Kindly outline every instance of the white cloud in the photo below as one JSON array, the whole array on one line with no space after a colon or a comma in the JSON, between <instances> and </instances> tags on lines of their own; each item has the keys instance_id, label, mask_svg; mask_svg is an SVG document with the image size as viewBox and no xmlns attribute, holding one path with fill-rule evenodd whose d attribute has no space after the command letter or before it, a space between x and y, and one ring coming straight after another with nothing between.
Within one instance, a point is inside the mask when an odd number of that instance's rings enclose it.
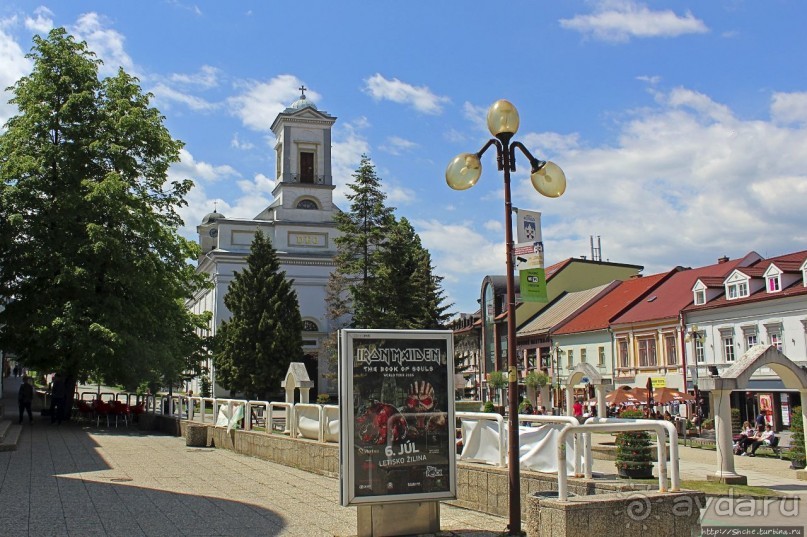
<instances>
[{"instance_id":1,"label":"white cloud","mask_svg":"<svg viewBox=\"0 0 807 537\"><path fill-rule=\"evenodd\" d=\"M253 143L246 141L241 140L240 136L235 132L231 140L231 147L241 150L252 150L255 146Z\"/></svg>"},{"instance_id":2,"label":"white cloud","mask_svg":"<svg viewBox=\"0 0 807 537\"><path fill-rule=\"evenodd\" d=\"M99 70L103 76L114 75L121 66L129 75L139 76L132 60L124 49L125 37L120 33L112 29L106 28L108 22L105 17L94 12L90 12L80 15L75 25L71 31L78 41L86 41L90 50L94 52L104 63Z\"/></svg>"},{"instance_id":3,"label":"white cloud","mask_svg":"<svg viewBox=\"0 0 807 537\"><path fill-rule=\"evenodd\" d=\"M450 102L450 98L436 95L426 86L417 87L394 78L390 80L378 73L365 80L366 85L365 90L375 101L387 100L397 103L410 105L417 111L428 114L440 114L442 110L442 105Z\"/></svg>"},{"instance_id":4,"label":"white cloud","mask_svg":"<svg viewBox=\"0 0 807 537\"><path fill-rule=\"evenodd\" d=\"M595 12L587 15L577 15L570 19L560 19L560 25L564 28L574 30L598 40L613 42L627 42L632 37L642 38L655 37L674 37L685 34L698 33L705 33L709 31L705 23L688 12L681 17L671 10L651 10L647 5L630 0L611 0L595 4Z\"/></svg>"},{"instance_id":5,"label":"white cloud","mask_svg":"<svg viewBox=\"0 0 807 537\"><path fill-rule=\"evenodd\" d=\"M430 251L438 273L445 276L447 282L460 281L465 274L497 274L501 272L504 258L504 243L491 242L475 230L472 222L463 222L447 223L436 220L418 220L412 221L425 247Z\"/></svg>"},{"instance_id":6,"label":"white cloud","mask_svg":"<svg viewBox=\"0 0 807 537\"><path fill-rule=\"evenodd\" d=\"M349 206L346 196L348 192L347 184L353 181L352 176L361 161L361 154L370 155L370 144L361 132L368 124L367 119L362 117L353 121L338 125L334 129L334 140L332 144L332 172L335 188L333 198L335 204L344 210L348 210Z\"/></svg>"},{"instance_id":7,"label":"white cloud","mask_svg":"<svg viewBox=\"0 0 807 537\"><path fill-rule=\"evenodd\" d=\"M6 32L6 28L11 28L17 24L17 18L0 20L0 63L1 67L0 72L0 130L10 117L17 113L17 107L8 103L12 95L4 89L13 85L23 76L31 72L34 65L25 57L25 53L17 42L10 34Z\"/></svg>"},{"instance_id":8,"label":"white cloud","mask_svg":"<svg viewBox=\"0 0 807 537\"><path fill-rule=\"evenodd\" d=\"M224 178L236 176L238 175L235 169L228 165L223 165L215 166L205 162L200 161L196 161L192 154L185 148L180 151L180 162L173 165L172 169L174 173L194 179L197 183L201 181L210 183L218 181Z\"/></svg>"},{"instance_id":9,"label":"white cloud","mask_svg":"<svg viewBox=\"0 0 807 537\"><path fill-rule=\"evenodd\" d=\"M800 124L807 124L807 92L785 93L778 92L773 94L771 110L773 119L777 122L783 124L799 123Z\"/></svg>"},{"instance_id":10,"label":"white cloud","mask_svg":"<svg viewBox=\"0 0 807 537\"><path fill-rule=\"evenodd\" d=\"M207 89L218 86L221 73L219 69L207 65L203 65L198 72L189 74L181 73L175 73L170 76L170 80L175 83Z\"/></svg>"},{"instance_id":11,"label":"white cloud","mask_svg":"<svg viewBox=\"0 0 807 537\"><path fill-rule=\"evenodd\" d=\"M53 27L53 12L46 7L40 6L34 10L34 17L26 17L25 22L25 27L35 33L42 34L43 36L49 32Z\"/></svg>"},{"instance_id":12,"label":"white cloud","mask_svg":"<svg viewBox=\"0 0 807 537\"><path fill-rule=\"evenodd\" d=\"M487 112L488 108L484 108L473 104L469 102L465 102L463 105L463 116L470 121L476 130L485 133L486 136L489 135L489 131L487 127Z\"/></svg>"},{"instance_id":13,"label":"white cloud","mask_svg":"<svg viewBox=\"0 0 807 537\"><path fill-rule=\"evenodd\" d=\"M154 94L157 102L169 108L171 103L179 103L184 105L194 111L201 112L215 110L219 105L170 87L162 83L159 83L149 91Z\"/></svg>"},{"instance_id":14,"label":"white cloud","mask_svg":"<svg viewBox=\"0 0 807 537\"><path fill-rule=\"evenodd\" d=\"M269 131L272 123L278 114L299 98L299 89L301 82L298 78L292 75L285 74L277 76L266 82L248 81L239 84L242 93L227 100L233 114L240 118L245 127L258 131ZM315 103L320 95L308 89L306 97Z\"/></svg>"},{"instance_id":15,"label":"white cloud","mask_svg":"<svg viewBox=\"0 0 807 537\"><path fill-rule=\"evenodd\" d=\"M418 147L418 144L409 140L396 136L390 136L386 141L379 149L391 154L398 156L404 153L410 152Z\"/></svg>"},{"instance_id":16,"label":"white cloud","mask_svg":"<svg viewBox=\"0 0 807 537\"><path fill-rule=\"evenodd\" d=\"M568 183L565 195L556 199L541 198L532 188L523 165L513 180L513 195L516 205L542 210L548 261L588 254L589 235L601 235L604 259L646 265L646 273L668 270L678 264L712 263L722 253L740 257L750 251L785 253L807 240L803 203L807 189L807 126L802 122L798 128L758 119L740 120L730 108L703 94L682 87L658 94L655 107L632 111L618 126L620 135L613 145L597 147L569 146L553 158L565 171ZM801 96L795 95L792 100L779 93L771 97L771 118L786 112L790 119L799 115Z\"/></svg>"},{"instance_id":17,"label":"white cloud","mask_svg":"<svg viewBox=\"0 0 807 537\"><path fill-rule=\"evenodd\" d=\"M388 205L395 206L413 203L416 199L416 195L414 191L390 181L382 179L383 181L382 186L387 198Z\"/></svg>"},{"instance_id":18,"label":"white cloud","mask_svg":"<svg viewBox=\"0 0 807 537\"><path fill-rule=\"evenodd\" d=\"M487 220L482 226L487 230L493 232L503 232L504 226L501 221L495 220Z\"/></svg>"}]
</instances>

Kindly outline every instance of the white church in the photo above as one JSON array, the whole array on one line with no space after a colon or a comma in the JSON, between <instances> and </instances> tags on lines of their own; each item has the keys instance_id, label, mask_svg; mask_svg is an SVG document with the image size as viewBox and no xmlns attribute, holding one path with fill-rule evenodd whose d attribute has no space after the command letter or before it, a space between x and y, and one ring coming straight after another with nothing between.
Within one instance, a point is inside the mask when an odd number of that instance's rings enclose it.
<instances>
[{"instance_id":1,"label":"white church","mask_svg":"<svg viewBox=\"0 0 807 537\"><path fill-rule=\"evenodd\" d=\"M273 191L274 201L254 218L229 218L215 211L206 215L197 229L202 253L196 269L209 277L214 287L202 291L187 304L194 313L213 312L209 335L214 335L221 322L232 317L223 301L234 275L245 267L254 234L259 230L269 238L278 255L280 267L293 282L303 321L304 362L310 378L316 383L311 393L335 393L337 387L324 376L328 371L328 364L320 347L330 330L326 313L326 284L334 267L336 228L333 216L340 210L331 201L334 188L331 167L331 128L337 118L317 109L314 103L306 98L303 85L300 98L278 115L271 127L276 137L276 186ZM216 384L214 367L211 359L208 364L210 378L216 396L226 396L230 393ZM198 379L189 387L199 394Z\"/></svg>"}]
</instances>

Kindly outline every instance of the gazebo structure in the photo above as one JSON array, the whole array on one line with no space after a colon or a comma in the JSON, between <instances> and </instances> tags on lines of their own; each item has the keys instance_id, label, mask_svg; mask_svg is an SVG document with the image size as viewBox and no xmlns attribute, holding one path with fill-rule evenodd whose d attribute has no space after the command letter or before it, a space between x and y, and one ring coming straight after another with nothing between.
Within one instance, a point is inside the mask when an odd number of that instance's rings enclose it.
<instances>
[{"instance_id":1,"label":"gazebo structure","mask_svg":"<svg viewBox=\"0 0 807 537\"><path fill-rule=\"evenodd\" d=\"M597 405L597 416L602 417L607 417L606 396L606 389L613 388L611 383L606 384L602 376L595 367L587 363L578 363L568 376L566 386L566 392L567 414L572 416L572 411L574 400L573 387L581 381L594 386Z\"/></svg>"},{"instance_id":2,"label":"gazebo structure","mask_svg":"<svg viewBox=\"0 0 807 537\"><path fill-rule=\"evenodd\" d=\"M802 422L807 430L807 372L791 360L774 346L757 345L752 347L729 368L717 376L701 378L699 382L701 391L711 391L711 405L715 412L715 428L717 451L717 469L714 475L708 475L707 480L735 484L747 484L747 477L735 473L734 458L732 450L732 434L730 396L731 391L747 389L752 374L761 367L769 367L779 376L786 388L799 391L802 403ZM797 415L792 419L800 419Z\"/></svg>"}]
</instances>

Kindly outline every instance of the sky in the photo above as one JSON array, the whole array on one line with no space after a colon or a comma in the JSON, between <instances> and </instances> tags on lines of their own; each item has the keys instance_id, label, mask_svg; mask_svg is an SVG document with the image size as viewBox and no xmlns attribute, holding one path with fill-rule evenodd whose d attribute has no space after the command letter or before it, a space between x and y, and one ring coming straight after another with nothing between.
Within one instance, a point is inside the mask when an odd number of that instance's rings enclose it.
<instances>
[{"instance_id":1,"label":"sky","mask_svg":"<svg viewBox=\"0 0 807 537\"><path fill-rule=\"evenodd\" d=\"M766 257L807 249L807 31L807 3L798 0L685 2L624 0L483 2L474 0L363 2L356 0L202 2L142 0L137 2L5 0L0 7L0 87L6 88L31 71L32 36L63 26L103 59L102 77L122 68L139 79L172 135L185 143L180 162L169 170L173 178L193 178L181 234L196 239L196 225L215 207L228 218L252 218L272 202L275 139L269 127L277 114L299 97L301 84L319 109L339 118L333 128L334 201L343 210L350 209L344 194L363 153L371 158L396 215L410 220L430 253L454 312L475 312L484 275L504 273L504 187L492 150L485 153L481 180L468 191L453 191L445 183L445 168L456 154L479 151L490 137L484 122L488 107L503 98L517 107L521 125L516 137L538 158L555 162L567 173L567 190L561 198L544 198L531 187L528 162L519 155L512 185L513 206L542 212L546 262L591 255L590 239L600 240L602 260L645 266L644 274L711 264L724 254L735 259L753 250ZM0 124L16 113L6 90L0 98Z\"/></svg>"}]
</instances>

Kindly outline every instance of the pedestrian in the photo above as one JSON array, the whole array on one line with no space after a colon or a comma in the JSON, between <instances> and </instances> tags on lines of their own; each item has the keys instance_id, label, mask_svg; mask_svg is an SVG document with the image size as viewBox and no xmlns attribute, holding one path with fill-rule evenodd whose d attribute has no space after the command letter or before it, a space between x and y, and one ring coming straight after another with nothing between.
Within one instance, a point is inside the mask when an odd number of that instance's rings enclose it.
<instances>
[{"instance_id":1,"label":"pedestrian","mask_svg":"<svg viewBox=\"0 0 807 537\"><path fill-rule=\"evenodd\" d=\"M15 365L13 369L13 373L15 378L18 377L20 372L19 367L18 365Z\"/></svg>"},{"instance_id":2,"label":"pedestrian","mask_svg":"<svg viewBox=\"0 0 807 537\"><path fill-rule=\"evenodd\" d=\"M51 424L56 423L60 425L63 419L66 396L66 385L61 373L56 373L51 384L51 402L50 406Z\"/></svg>"},{"instance_id":3,"label":"pedestrian","mask_svg":"<svg viewBox=\"0 0 807 537\"><path fill-rule=\"evenodd\" d=\"M766 424L766 416L765 412L761 410L755 419L755 425L758 427L762 427L764 428Z\"/></svg>"},{"instance_id":4,"label":"pedestrian","mask_svg":"<svg viewBox=\"0 0 807 537\"><path fill-rule=\"evenodd\" d=\"M34 393L33 387L30 382L30 377L24 375L23 382L20 387L18 394L19 412L19 424L22 424L24 412L26 410L29 418L29 423L33 424L33 419L31 407Z\"/></svg>"},{"instance_id":5,"label":"pedestrian","mask_svg":"<svg viewBox=\"0 0 807 537\"><path fill-rule=\"evenodd\" d=\"M573 405L573 416L577 418L578 418L578 420L582 422L583 416L583 407L582 403L580 399L577 399Z\"/></svg>"}]
</instances>

